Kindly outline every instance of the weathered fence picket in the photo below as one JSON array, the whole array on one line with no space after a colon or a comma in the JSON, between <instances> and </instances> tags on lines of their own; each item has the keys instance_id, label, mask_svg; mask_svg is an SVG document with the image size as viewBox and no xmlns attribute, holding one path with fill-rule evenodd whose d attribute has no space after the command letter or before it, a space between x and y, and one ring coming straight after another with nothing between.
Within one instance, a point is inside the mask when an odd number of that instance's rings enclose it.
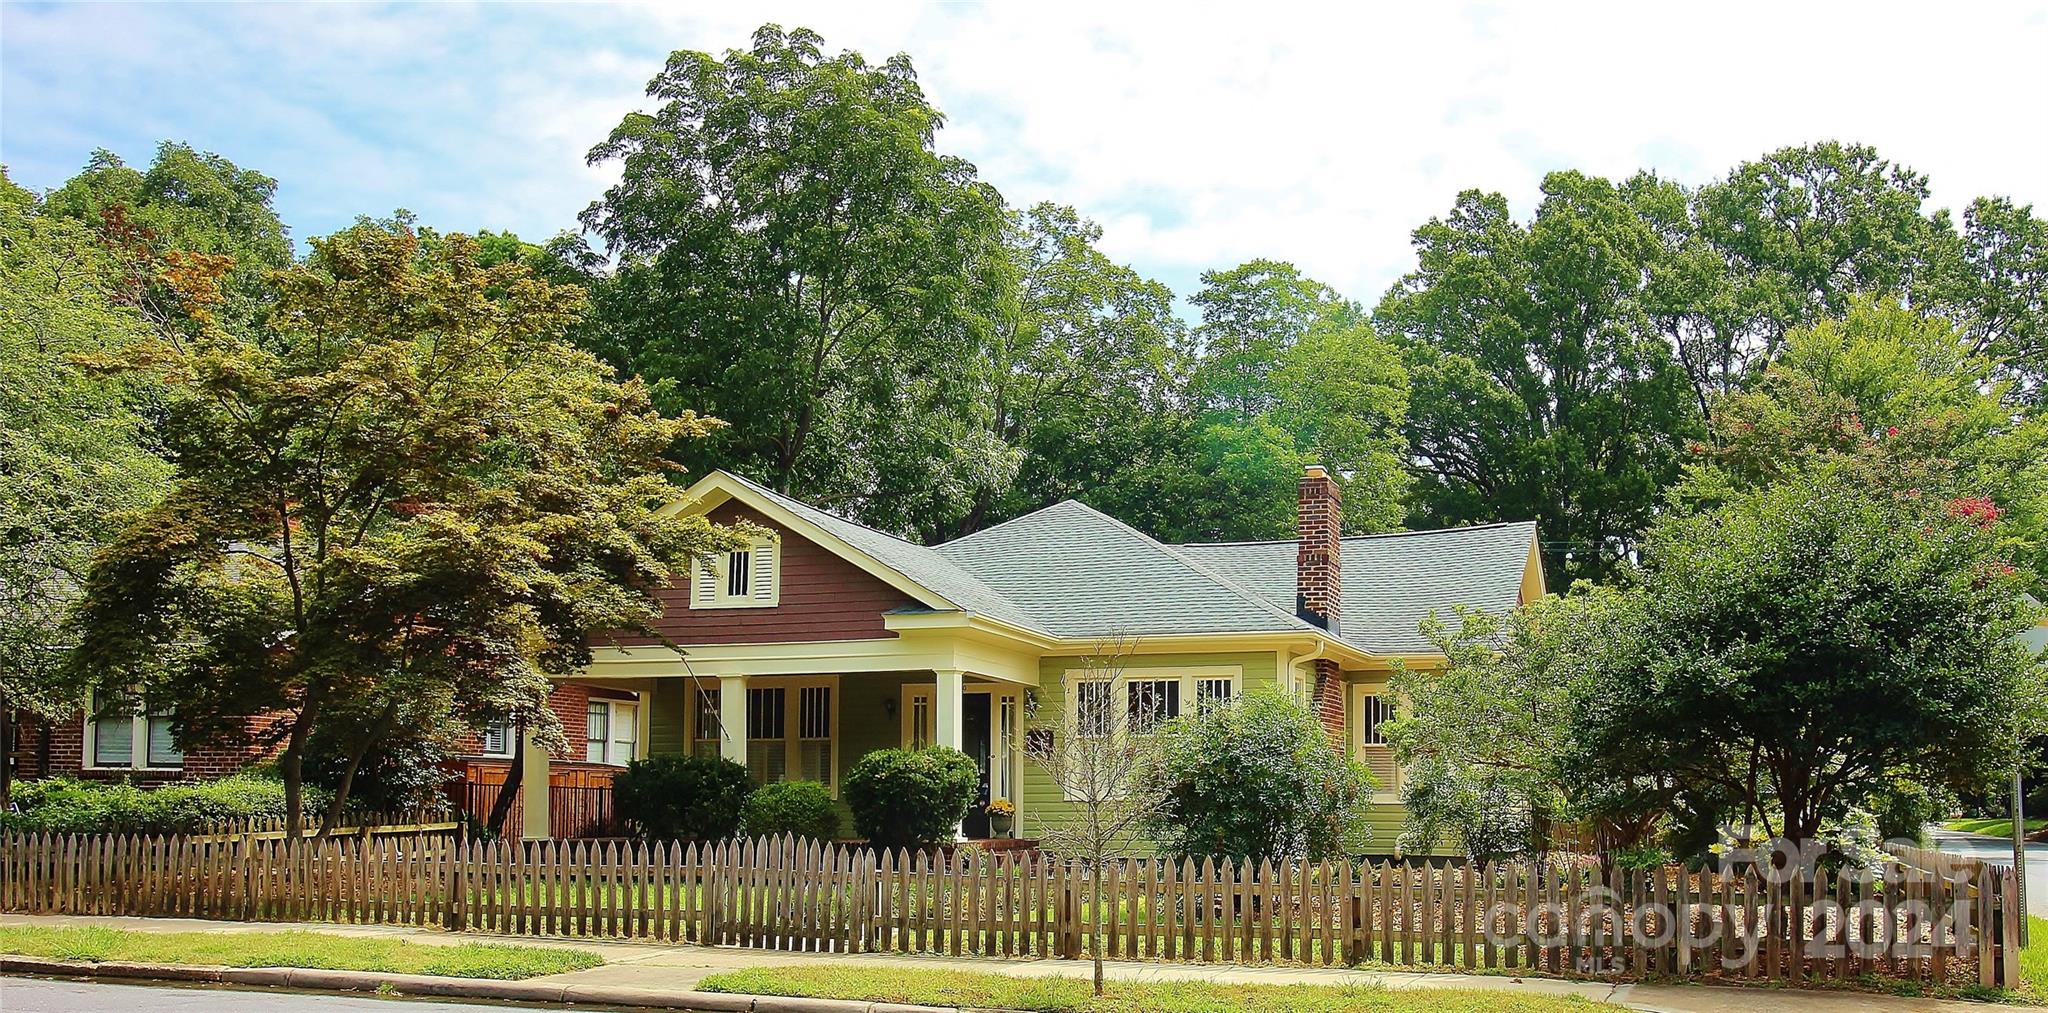
<instances>
[{"instance_id":1,"label":"weathered fence picket","mask_svg":"<svg viewBox=\"0 0 2048 1013\"><path fill-rule=\"evenodd\" d=\"M1801 870L1605 870L1591 863L1297 862L1139 859L1093 871L1034 852L887 852L787 838L681 844L543 840L482 842L420 832L294 841L256 831L236 836L13 834L0 837L0 909L35 914L100 914L434 926L496 934L640 939L811 952L885 952L1047 957L1087 955L1099 923L1104 955L1127 960L1522 968L1562 975L1663 974L1843 981L1867 974L2002 987L2018 981L2017 881L2010 867L1917 849L1893 848L1879 878Z\"/></svg>"}]
</instances>

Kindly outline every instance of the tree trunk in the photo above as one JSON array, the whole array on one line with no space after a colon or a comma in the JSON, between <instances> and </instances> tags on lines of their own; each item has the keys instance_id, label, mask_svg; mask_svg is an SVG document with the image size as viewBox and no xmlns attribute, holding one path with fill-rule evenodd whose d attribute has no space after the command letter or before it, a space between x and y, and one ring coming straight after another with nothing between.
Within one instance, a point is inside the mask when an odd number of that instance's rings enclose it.
<instances>
[{"instance_id":1,"label":"tree trunk","mask_svg":"<svg viewBox=\"0 0 2048 1013\"><path fill-rule=\"evenodd\" d=\"M301 711L288 736L286 748L280 756L280 773L285 793L286 819L286 840L297 841L303 836L303 762L306 743L319 706L310 700Z\"/></svg>"},{"instance_id":2,"label":"tree trunk","mask_svg":"<svg viewBox=\"0 0 2048 1013\"><path fill-rule=\"evenodd\" d=\"M0 694L0 812L9 812L11 801L11 786L14 745L14 725L11 706L4 696Z\"/></svg>"},{"instance_id":3,"label":"tree trunk","mask_svg":"<svg viewBox=\"0 0 2048 1013\"><path fill-rule=\"evenodd\" d=\"M1093 964L1093 987L1095 996L1100 997L1104 995L1104 971L1102 935L1104 899L1102 895L1103 877L1101 860L1091 863L1091 953Z\"/></svg>"},{"instance_id":4,"label":"tree trunk","mask_svg":"<svg viewBox=\"0 0 2048 1013\"><path fill-rule=\"evenodd\" d=\"M378 720L359 740L353 748L334 795L323 815L317 838L321 840L327 839L338 822L344 809L352 787L353 780L372 743L380 740L388 731L395 716L395 706L388 706Z\"/></svg>"},{"instance_id":5,"label":"tree trunk","mask_svg":"<svg viewBox=\"0 0 2048 1013\"><path fill-rule=\"evenodd\" d=\"M509 768L499 794L494 803L486 821L486 825L491 834L502 837L504 825L514 801L518 796L523 786L524 755L526 747L523 721L515 726L516 742Z\"/></svg>"}]
</instances>

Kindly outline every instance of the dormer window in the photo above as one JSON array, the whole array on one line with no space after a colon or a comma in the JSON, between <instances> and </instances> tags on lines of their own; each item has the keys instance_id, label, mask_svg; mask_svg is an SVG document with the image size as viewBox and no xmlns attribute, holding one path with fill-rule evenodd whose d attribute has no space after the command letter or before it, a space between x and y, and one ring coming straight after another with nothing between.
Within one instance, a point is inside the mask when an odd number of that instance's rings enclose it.
<instances>
[{"instance_id":1,"label":"dormer window","mask_svg":"<svg viewBox=\"0 0 2048 1013\"><path fill-rule=\"evenodd\" d=\"M779 602L778 542L771 538L758 540L747 548L700 558L695 565L691 603L693 609L772 607Z\"/></svg>"}]
</instances>

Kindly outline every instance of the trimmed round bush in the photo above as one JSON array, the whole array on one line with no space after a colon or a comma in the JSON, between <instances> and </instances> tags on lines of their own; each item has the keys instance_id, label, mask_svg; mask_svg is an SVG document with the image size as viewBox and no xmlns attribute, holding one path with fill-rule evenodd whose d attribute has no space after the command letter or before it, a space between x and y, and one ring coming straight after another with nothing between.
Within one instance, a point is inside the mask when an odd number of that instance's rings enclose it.
<instances>
[{"instance_id":1,"label":"trimmed round bush","mask_svg":"<svg viewBox=\"0 0 2048 1013\"><path fill-rule=\"evenodd\" d=\"M651 840L713 840L734 837L739 829L742 809L752 789L748 771L740 764L721 758L657 755L634 761L613 777L613 801L616 815L633 833Z\"/></svg>"},{"instance_id":2,"label":"trimmed round bush","mask_svg":"<svg viewBox=\"0 0 2048 1013\"><path fill-rule=\"evenodd\" d=\"M790 835L800 838L830 841L840 837L841 819L838 808L826 786L815 781L789 781L763 785L748 798L742 809L741 824L747 837L775 837Z\"/></svg>"},{"instance_id":3,"label":"trimmed round bush","mask_svg":"<svg viewBox=\"0 0 2048 1013\"><path fill-rule=\"evenodd\" d=\"M888 749L869 753L856 762L846 776L842 794L852 812L856 832L876 846L887 848L926 848L953 839L963 818L978 796L980 777L978 765L964 753L946 746L914 750Z\"/></svg>"}]
</instances>

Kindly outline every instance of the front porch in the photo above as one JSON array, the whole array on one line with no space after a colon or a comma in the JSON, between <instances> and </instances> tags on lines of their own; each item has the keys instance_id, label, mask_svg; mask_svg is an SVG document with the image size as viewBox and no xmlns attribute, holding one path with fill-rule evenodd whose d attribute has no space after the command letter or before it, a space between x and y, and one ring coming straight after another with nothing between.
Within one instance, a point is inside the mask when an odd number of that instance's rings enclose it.
<instances>
[{"instance_id":1,"label":"front porch","mask_svg":"<svg viewBox=\"0 0 2048 1013\"><path fill-rule=\"evenodd\" d=\"M1013 837L1022 820L1023 742L1027 685L962 669L947 669L775 674L700 674L679 663L666 672L623 672L623 666L651 666L650 662L620 659L597 666L576 681L633 694L641 719L633 756L668 755L721 756L746 767L757 784L799 779L820 782L837 798L846 775L860 758L876 750L943 745L960 750L976 761L982 775L977 800L959 831L964 841ZM538 792L551 782L550 761L542 750L530 749L521 791L535 796L521 806L523 837L558 836L574 828L552 826ZM1009 832L995 833L984 807L995 798L1009 799L1020 810Z\"/></svg>"}]
</instances>

